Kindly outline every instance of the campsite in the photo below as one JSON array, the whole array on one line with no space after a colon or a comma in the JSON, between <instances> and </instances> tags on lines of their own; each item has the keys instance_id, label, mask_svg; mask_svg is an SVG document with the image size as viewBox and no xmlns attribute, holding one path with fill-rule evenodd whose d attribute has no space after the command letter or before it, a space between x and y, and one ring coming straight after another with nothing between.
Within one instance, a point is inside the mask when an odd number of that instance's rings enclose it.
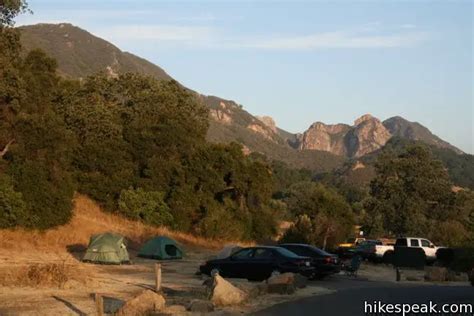
<instances>
[{"instance_id":1,"label":"campsite","mask_svg":"<svg viewBox=\"0 0 474 316\"><path fill-rule=\"evenodd\" d=\"M445 1L274 1L74 0L1 0L0 5L0 316L44 316L271 315L349 315L386 314L385 306L402 306L404 315L433 303L439 307L433 314L474 315L474 184L472 40L473 2L467 0Z\"/></svg>"}]
</instances>

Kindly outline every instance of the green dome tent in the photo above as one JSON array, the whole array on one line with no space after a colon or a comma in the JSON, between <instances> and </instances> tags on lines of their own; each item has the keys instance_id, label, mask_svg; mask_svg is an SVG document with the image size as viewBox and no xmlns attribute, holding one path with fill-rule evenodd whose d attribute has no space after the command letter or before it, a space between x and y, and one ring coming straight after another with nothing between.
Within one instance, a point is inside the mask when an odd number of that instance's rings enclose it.
<instances>
[{"instance_id":1,"label":"green dome tent","mask_svg":"<svg viewBox=\"0 0 474 316\"><path fill-rule=\"evenodd\" d=\"M158 236L146 242L140 250L137 256L141 257L161 260L174 259L182 259L183 255L183 251L180 249L175 241L167 237L163 236Z\"/></svg>"},{"instance_id":2,"label":"green dome tent","mask_svg":"<svg viewBox=\"0 0 474 316\"><path fill-rule=\"evenodd\" d=\"M107 233L92 235L89 242L88 248L83 258L83 261L88 262L94 263L109 264L115 264L130 263L129 255L126 246L124 237L118 234L111 233Z\"/></svg>"}]
</instances>

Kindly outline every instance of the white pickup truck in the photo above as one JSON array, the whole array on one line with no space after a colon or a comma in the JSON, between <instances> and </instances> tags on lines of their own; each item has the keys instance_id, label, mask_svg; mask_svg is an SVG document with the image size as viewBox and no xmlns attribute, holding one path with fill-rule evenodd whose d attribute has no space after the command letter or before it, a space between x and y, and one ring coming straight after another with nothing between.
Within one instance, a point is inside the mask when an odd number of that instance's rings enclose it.
<instances>
[{"instance_id":1,"label":"white pickup truck","mask_svg":"<svg viewBox=\"0 0 474 316\"><path fill-rule=\"evenodd\" d=\"M365 245L364 254L366 258L376 261L391 262L394 251L394 245L388 244L384 244L380 241L377 240ZM435 246L432 242L424 238L407 237L403 238L398 238L395 243L395 247L418 247L422 248L425 254L428 261L432 261L436 260L436 253L438 249L443 248Z\"/></svg>"},{"instance_id":2,"label":"white pickup truck","mask_svg":"<svg viewBox=\"0 0 474 316\"><path fill-rule=\"evenodd\" d=\"M436 260L436 256L437 250L445 247L439 247L435 246L432 242L427 239L414 237L407 237L403 238L398 238L396 241L395 246L398 247L415 247L422 248L428 261L432 261Z\"/></svg>"}]
</instances>

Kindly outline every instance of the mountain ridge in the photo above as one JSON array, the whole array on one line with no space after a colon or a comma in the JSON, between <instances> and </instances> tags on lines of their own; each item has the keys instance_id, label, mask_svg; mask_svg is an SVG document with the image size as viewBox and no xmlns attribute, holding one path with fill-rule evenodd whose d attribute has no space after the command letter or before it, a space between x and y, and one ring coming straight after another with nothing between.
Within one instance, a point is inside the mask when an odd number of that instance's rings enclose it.
<instances>
[{"instance_id":1,"label":"mountain ridge","mask_svg":"<svg viewBox=\"0 0 474 316\"><path fill-rule=\"evenodd\" d=\"M235 141L241 143L247 151L263 153L272 159L281 160L295 167L323 171L330 170L340 165L344 159L363 156L380 148L393 136L422 141L443 148L448 148L462 154L460 150L431 133L427 128L418 123L414 123L400 117L395 117L382 121L370 115L360 117L354 126L343 124L327 124L317 121L301 134L294 134L279 128L271 117L257 117L246 111L237 102L210 95L203 95L186 88L196 94L198 98L210 108L210 126L207 140L215 142L226 142ZM54 24L42 24L20 26L22 43L26 51L39 47L58 61L58 70L61 75L68 78L82 78L102 71L111 76L115 76L121 73L134 72L155 77L160 80L175 80L165 70L154 64L129 52L124 52L114 45L78 27L68 23Z\"/></svg>"}]
</instances>

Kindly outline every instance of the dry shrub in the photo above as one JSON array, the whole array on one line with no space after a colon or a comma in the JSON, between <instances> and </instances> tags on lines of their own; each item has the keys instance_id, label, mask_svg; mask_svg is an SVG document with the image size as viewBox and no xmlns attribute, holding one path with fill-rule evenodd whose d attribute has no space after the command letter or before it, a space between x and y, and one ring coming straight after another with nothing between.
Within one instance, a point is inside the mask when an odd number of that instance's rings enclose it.
<instances>
[{"instance_id":1,"label":"dry shrub","mask_svg":"<svg viewBox=\"0 0 474 316\"><path fill-rule=\"evenodd\" d=\"M21 266L10 266L2 267L0 274L0 285L4 286L27 287L32 287L41 288L45 287L60 288L65 288L65 285L70 281L74 281L76 285L86 285L88 280L83 270L77 264L68 264L64 261L60 263L35 263Z\"/></svg>"}]
</instances>

